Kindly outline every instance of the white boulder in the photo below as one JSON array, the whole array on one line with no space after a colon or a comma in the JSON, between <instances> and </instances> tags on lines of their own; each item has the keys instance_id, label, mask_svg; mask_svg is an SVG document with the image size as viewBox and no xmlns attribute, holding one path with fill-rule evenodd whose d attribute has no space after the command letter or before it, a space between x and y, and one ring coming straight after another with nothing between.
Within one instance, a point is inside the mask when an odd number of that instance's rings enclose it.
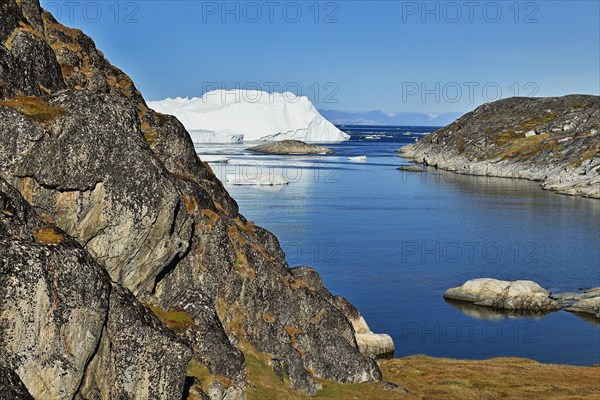
<instances>
[{"instance_id":1,"label":"white boulder","mask_svg":"<svg viewBox=\"0 0 600 400\"><path fill-rule=\"evenodd\" d=\"M519 280L513 282L487 278L481 278L468 281L461 286L449 289L445 292L444 297L448 299L472 303L479 306L490 307L509 310L516 310L536 312L542 312L559 310L561 308L559 302L554 299L550 298L550 292L543 288L533 281Z\"/></svg>"}]
</instances>

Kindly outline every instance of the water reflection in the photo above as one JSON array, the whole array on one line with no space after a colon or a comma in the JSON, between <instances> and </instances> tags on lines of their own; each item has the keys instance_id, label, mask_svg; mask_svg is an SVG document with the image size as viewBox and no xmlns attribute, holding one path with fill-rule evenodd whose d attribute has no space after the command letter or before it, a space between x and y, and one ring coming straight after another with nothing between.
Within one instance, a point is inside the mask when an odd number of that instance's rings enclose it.
<instances>
[{"instance_id":1,"label":"water reflection","mask_svg":"<svg viewBox=\"0 0 600 400\"><path fill-rule=\"evenodd\" d=\"M529 312L514 310L505 310L478 306L468 303L448 299L444 299L446 303L468 316L479 319L496 321L508 318L509 319L529 318L540 319L551 313L548 312L544 313L540 312Z\"/></svg>"}]
</instances>

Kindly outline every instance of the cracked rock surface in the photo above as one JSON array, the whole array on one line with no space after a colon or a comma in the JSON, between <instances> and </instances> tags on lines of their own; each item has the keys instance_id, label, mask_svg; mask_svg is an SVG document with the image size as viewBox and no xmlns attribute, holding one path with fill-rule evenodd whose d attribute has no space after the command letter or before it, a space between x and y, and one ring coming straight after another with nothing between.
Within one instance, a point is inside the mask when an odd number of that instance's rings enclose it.
<instances>
[{"instance_id":1,"label":"cracked rock surface","mask_svg":"<svg viewBox=\"0 0 600 400\"><path fill-rule=\"evenodd\" d=\"M0 177L0 365L13 373L0 383L0 393L11 390L26 399L28 393L36 399L166 399L205 397L234 400L245 398L246 365L240 348L247 343L271 360L293 388L313 395L320 387L319 379L347 382L379 381L382 377L376 360L361 351L352 315L324 287L316 271L303 275L290 269L276 237L245 219L210 167L199 159L188 133L176 118L151 111L129 77L106 60L90 38L78 30L62 26L34 0L7 0L0 3ZM190 372L189 365L200 365L208 371L203 381Z\"/></svg>"}]
</instances>

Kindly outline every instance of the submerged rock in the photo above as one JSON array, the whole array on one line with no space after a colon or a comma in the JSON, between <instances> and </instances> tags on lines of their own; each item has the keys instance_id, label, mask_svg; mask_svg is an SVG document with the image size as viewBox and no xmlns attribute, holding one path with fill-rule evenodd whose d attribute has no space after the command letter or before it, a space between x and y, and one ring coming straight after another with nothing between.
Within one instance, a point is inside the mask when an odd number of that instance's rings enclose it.
<instances>
[{"instance_id":1,"label":"submerged rock","mask_svg":"<svg viewBox=\"0 0 600 400\"><path fill-rule=\"evenodd\" d=\"M461 286L449 289L444 294L443 298L471 303L478 306L489 307L501 309L528 311L534 312L555 311L561 308L559 302L549 297L550 292L543 288L533 281L525 281L521 280L512 282L486 278L481 278L468 281Z\"/></svg>"},{"instance_id":2,"label":"submerged rock","mask_svg":"<svg viewBox=\"0 0 600 400\"><path fill-rule=\"evenodd\" d=\"M259 145L246 149L253 152L273 154L284 154L288 155L297 154L301 155L316 154L331 154L334 152L328 148L310 144L297 140L285 140L281 141Z\"/></svg>"},{"instance_id":3,"label":"submerged rock","mask_svg":"<svg viewBox=\"0 0 600 400\"><path fill-rule=\"evenodd\" d=\"M553 294L550 296L560 302L562 307L567 311L585 314L589 314L594 317L600 319L600 287L596 287L584 291L583 293L571 293Z\"/></svg>"},{"instance_id":4,"label":"submerged rock","mask_svg":"<svg viewBox=\"0 0 600 400\"><path fill-rule=\"evenodd\" d=\"M567 311L579 313L583 313L590 314L600 319L600 296L590 298L577 301L571 306L565 309Z\"/></svg>"},{"instance_id":5,"label":"submerged rock","mask_svg":"<svg viewBox=\"0 0 600 400\"><path fill-rule=\"evenodd\" d=\"M420 165L402 165L396 168L398 169L398 170L410 172L425 172L427 171L426 168Z\"/></svg>"}]
</instances>

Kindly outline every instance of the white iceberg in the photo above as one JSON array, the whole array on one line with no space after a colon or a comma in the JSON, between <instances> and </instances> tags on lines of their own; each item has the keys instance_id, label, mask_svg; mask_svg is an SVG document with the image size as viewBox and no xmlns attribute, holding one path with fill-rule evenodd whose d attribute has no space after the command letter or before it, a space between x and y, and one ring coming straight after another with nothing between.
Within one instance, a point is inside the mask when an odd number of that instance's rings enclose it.
<instances>
[{"instance_id":1,"label":"white iceberg","mask_svg":"<svg viewBox=\"0 0 600 400\"><path fill-rule=\"evenodd\" d=\"M231 134L219 133L214 131L206 130L188 130L193 142L196 143L207 143L230 144L238 144L243 143L244 136L240 134Z\"/></svg>"},{"instance_id":2,"label":"white iceberg","mask_svg":"<svg viewBox=\"0 0 600 400\"><path fill-rule=\"evenodd\" d=\"M262 91L242 90L217 90L206 93L200 98L169 98L159 101L148 102L148 106L161 113L175 115L191 133L193 140L238 140L241 134L244 141L267 140L271 141L290 140L299 140L307 142L336 142L348 140L351 136L341 131L319 113L307 97L294 95L288 92L270 94Z\"/></svg>"},{"instance_id":3,"label":"white iceberg","mask_svg":"<svg viewBox=\"0 0 600 400\"><path fill-rule=\"evenodd\" d=\"M362 156L358 156L348 157L348 160L354 162L365 162L367 161L367 157L363 155Z\"/></svg>"}]
</instances>

